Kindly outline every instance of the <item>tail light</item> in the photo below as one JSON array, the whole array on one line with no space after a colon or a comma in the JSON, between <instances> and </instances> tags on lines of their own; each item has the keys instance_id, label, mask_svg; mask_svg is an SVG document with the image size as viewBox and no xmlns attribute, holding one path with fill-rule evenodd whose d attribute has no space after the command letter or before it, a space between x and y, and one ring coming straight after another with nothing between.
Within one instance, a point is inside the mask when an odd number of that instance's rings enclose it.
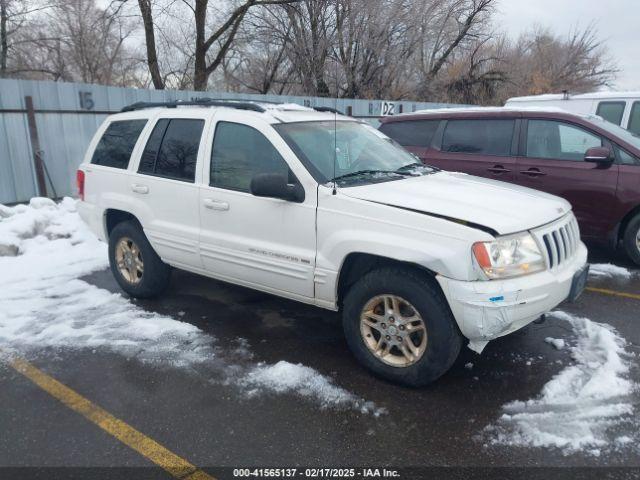
<instances>
[{"instance_id":1,"label":"tail light","mask_svg":"<svg viewBox=\"0 0 640 480\"><path fill-rule=\"evenodd\" d=\"M77 170L77 174L76 177L77 183L78 193L80 200L84 201L85 181L85 172L82 170Z\"/></svg>"}]
</instances>

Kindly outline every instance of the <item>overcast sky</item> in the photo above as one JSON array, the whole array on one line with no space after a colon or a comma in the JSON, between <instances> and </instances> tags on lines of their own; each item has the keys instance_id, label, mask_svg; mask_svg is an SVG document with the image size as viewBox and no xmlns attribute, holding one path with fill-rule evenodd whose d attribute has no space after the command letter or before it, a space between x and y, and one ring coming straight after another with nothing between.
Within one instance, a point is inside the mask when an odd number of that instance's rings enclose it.
<instances>
[{"instance_id":1,"label":"overcast sky","mask_svg":"<svg viewBox=\"0 0 640 480\"><path fill-rule=\"evenodd\" d=\"M640 90L640 0L501 0L496 25L501 29L506 29L510 36L516 36L533 25L548 26L558 33L566 35L571 29L577 26L583 28L595 21L600 38L605 42L620 71L614 86L616 90Z\"/></svg>"}]
</instances>

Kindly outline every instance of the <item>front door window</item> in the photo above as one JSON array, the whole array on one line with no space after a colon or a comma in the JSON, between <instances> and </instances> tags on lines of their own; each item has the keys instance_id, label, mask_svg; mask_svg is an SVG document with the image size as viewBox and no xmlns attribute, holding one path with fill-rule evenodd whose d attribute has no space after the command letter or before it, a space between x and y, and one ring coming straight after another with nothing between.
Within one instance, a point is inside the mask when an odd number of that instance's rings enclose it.
<instances>
[{"instance_id":1,"label":"front door window","mask_svg":"<svg viewBox=\"0 0 640 480\"><path fill-rule=\"evenodd\" d=\"M527 135L527 157L574 161L584 161L584 155L589 148L602 146L602 141L600 137L579 127L558 121L544 120L529 120Z\"/></svg>"}]
</instances>

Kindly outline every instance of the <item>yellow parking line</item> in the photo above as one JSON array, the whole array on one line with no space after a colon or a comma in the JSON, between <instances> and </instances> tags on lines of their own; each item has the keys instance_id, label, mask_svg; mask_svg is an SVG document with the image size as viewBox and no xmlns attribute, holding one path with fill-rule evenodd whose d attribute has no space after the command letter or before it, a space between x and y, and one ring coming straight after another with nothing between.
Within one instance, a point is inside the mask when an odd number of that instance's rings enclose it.
<instances>
[{"instance_id":1,"label":"yellow parking line","mask_svg":"<svg viewBox=\"0 0 640 480\"><path fill-rule=\"evenodd\" d=\"M640 300L640 294L635 294L631 293L623 292L607 289L592 287L586 287L586 290L589 291L608 295L639 300Z\"/></svg>"},{"instance_id":2,"label":"yellow parking line","mask_svg":"<svg viewBox=\"0 0 640 480\"><path fill-rule=\"evenodd\" d=\"M87 399L43 372L25 360L15 357L10 363L13 368L69 408L80 414L117 439L149 460L165 470L177 479L186 480L216 480L214 478L145 435L112 415Z\"/></svg>"}]
</instances>

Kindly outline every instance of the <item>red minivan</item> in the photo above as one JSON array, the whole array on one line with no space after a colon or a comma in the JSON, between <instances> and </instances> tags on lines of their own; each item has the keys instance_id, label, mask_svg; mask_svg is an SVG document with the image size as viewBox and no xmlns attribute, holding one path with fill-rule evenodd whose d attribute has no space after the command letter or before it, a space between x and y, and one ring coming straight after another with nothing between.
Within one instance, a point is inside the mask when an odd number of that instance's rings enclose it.
<instances>
[{"instance_id":1,"label":"red minivan","mask_svg":"<svg viewBox=\"0 0 640 480\"><path fill-rule=\"evenodd\" d=\"M420 158L422 162L447 170L456 171L518 184L564 197L572 204L584 239L609 244L616 248L622 246L633 261L640 266L640 138L623 129L596 116L580 116L558 110L522 109L479 107L472 108L425 111L383 118L380 130Z\"/></svg>"}]
</instances>

